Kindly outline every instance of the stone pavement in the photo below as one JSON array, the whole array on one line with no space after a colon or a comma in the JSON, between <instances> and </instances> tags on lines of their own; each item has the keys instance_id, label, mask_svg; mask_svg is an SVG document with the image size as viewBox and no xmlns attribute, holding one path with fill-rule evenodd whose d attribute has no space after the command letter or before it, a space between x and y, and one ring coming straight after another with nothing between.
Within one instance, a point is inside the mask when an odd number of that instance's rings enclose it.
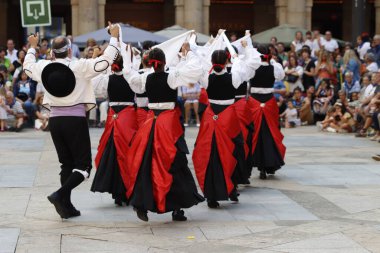
<instances>
[{"instance_id":1,"label":"stone pavement","mask_svg":"<svg viewBox=\"0 0 380 253\"><path fill-rule=\"evenodd\" d=\"M295 129L285 130L285 142L287 146L286 166L274 177L266 181L259 181L257 172L251 177L251 186L241 187L240 203L223 202L219 210L210 210L204 202L186 211L189 222L172 222L170 214L157 215L149 214L150 220L147 224L137 219L131 207L116 207L108 194L95 194L89 191L91 180L87 181L73 192L73 201L82 213L81 217L62 221L46 198L59 184L57 157L49 134L29 130L22 133L0 133L0 253L35 253L166 252L229 252L276 253L280 252L319 253L331 253L340 252L349 253L380 252L380 163L372 160L371 155L380 152L380 145L365 139L358 139L350 135L341 135L320 133L313 127L304 127ZM98 129L91 129L93 156L102 131ZM189 127L186 135L189 147L193 146L197 129Z\"/></svg>"}]
</instances>

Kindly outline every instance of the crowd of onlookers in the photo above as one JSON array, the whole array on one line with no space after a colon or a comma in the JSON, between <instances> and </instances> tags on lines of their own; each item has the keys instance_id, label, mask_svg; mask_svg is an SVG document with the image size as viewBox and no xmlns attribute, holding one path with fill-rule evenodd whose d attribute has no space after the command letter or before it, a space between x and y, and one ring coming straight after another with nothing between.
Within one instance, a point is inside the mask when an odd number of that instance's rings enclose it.
<instances>
[{"instance_id":1,"label":"crowd of onlookers","mask_svg":"<svg viewBox=\"0 0 380 253\"><path fill-rule=\"evenodd\" d=\"M380 141L379 121L380 79L380 34L370 38L368 34L364 33L357 37L357 41L355 45L348 43L341 45L333 38L331 32L327 30L323 36L317 30L312 32L296 32L294 39L289 46L274 37L268 42L272 58L283 65L286 75L284 80L276 80L274 87L274 93L280 109L280 119L282 127L291 128L299 126L316 124L323 131L338 133L355 133L357 137L369 137L375 141ZM42 85L30 79L22 70L22 65L27 49L27 45L16 51L13 39L8 39L6 47L0 47L0 113L1 131L8 130L20 131L24 126L47 130L49 113L42 106L42 102L44 90ZM193 111L197 111L200 88L197 83L190 87L179 89L179 96L183 103L184 109L185 127L192 123L199 125L199 119ZM96 95L97 101L97 110L92 112L89 116L91 126L104 126L107 109L107 95L105 90ZM89 39L83 52L72 42L72 58L82 57L91 58L98 56L106 45L97 45L96 40ZM47 59L51 58L49 40L42 39L36 55L36 59Z\"/></svg>"}]
</instances>

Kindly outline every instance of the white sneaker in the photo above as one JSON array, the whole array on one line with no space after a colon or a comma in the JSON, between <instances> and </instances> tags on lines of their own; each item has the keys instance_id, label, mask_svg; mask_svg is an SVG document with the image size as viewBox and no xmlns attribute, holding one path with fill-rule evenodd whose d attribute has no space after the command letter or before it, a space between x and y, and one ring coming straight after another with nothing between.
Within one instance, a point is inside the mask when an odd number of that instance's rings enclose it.
<instances>
[{"instance_id":1,"label":"white sneaker","mask_svg":"<svg viewBox=\"0 0 380 253\"><path fill-rule=\"evenodd\" d=\"M184 127L188 127L190 125L188 123L184 123Z\"/></svg>"},{"instance_id":2,"label":"white sneaker","mask_svg":"<svg viewBox=\"0 0 380 253\"><path fill-rule=\"evenodd\" d=\"M336 129L332 128L333 127L330 127L326 128L327 132L336 133L337 132Z\"/></svg>"},{"instance_id":3,"label":"white sneaker","mask_svg":"<svg viewBox=\"0 0 380 253\"><path fill-rule=\"evenodd\" d=\"M197 122L196 127L200 127L200 124L198 123Z\"/></svg>"},{"instance_id":4,"label":"white sneaker","mask_svg":"<svg viewBox=\"0 0 380 253\"><path fill-rule=\"evenodd\" d=\"M321 131L322 131L323 127L323 126L322 122L318 121L316 125L318 130Z\"/></svg>"}]
</instances>

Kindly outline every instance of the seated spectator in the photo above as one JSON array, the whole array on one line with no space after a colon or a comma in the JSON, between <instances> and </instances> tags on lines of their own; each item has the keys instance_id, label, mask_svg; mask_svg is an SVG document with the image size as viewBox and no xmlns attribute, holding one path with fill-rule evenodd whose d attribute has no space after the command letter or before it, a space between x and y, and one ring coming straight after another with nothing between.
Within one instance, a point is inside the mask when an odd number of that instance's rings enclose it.
<instances>
[{"instance_id":1,"label":"seated spectator","mask_svg":"<svg viewBox=\"0 0 380 253\"><path fill-rule=\"evenodd\" d=\"M361 89L359 95L359 100L362 101L365 95L367 87L370 85L372 86L371 81L371 76L374 74L371 74L367 73L362 76L360 86L361 84Z\"/></svg>"},{"instance_id":2,"label":"seated spectator","mask_svg":"<svg viewBox=\"0 0 380 253\"><path fill-rule=\"evenodd\" d=\"M25 114L23 109L21 103L14 98L13 92L9 91L7 91L6 96L6 104L7 110L6 108L7 113L6 128L10 131L14 131L18 132L22 130L24 121L24 118Z\"/></svg>"},{"instance_id":3,"label":"seated spectator","mask_svg":"<svg viewBox=\"0 0 380 253\"><path fill-rule=\"evenodd\" d=\"M317 78L316 83L316 88L318 88L320 82L324 79L332 79L334 74L334 66L332 60L331 62L331 57L329 53L328 52L324 50L320 50L318 61L316 64L315 73Z\"/></svg>"},{"instance_id":4,"label":"seated spectator","mask_svg":"<svg viewBox=\"0 0 380 253\"><path fill-rule=\"evenodd\" d=\"M301 80L303 72L303 68L297 64L297 58L293 56L290 56L289 59L289 66L285 67L285 75L286 73L285 80L287 81L289 88L289 92L292 93L293 93L295 88L298 87L303 91L304 91L304 87L302 84Z\"/></svg>"},{"instance_id":5,"label":"seated spectator","mask_svg":"<svg viewBox=\"0 0 380 253\"><path fill-rule=\"evenodd\" d=\"M356 123L351 114L348 112L346 110L342 103L337 102L334 106L335 110L333 114L333 119L328 126L337 132L344 133L344 132L348 132L350 133L355 131L356 127ZM330 130L330 132L335 132L331 130Z\"/></svg>"},{"instance_id":6,"label":"seated spectator","mask_svg":"<svg viewBox=\"0 0 380 253\"><path fill-rule=\"evenodd\" d=\"M306 92L306 96L307 97L303 98L302 105L299 110L299 115L301 122L302 125L310 125L314 123L314 114L312 109L312 105L314 100L314 96L315 90L314 86L310 86L307 90Z\"/></svg>"},{"instance_id":7,"label":"seated spectator","mask_svg":"<svg viewBox=\"0 0 380 253\"><path fill-rule=\"evenodd\" d=\"M347 95L348 98L351 99L351 94L355 92L358 93L360 92L361 88L359 82L360 81L355 81L353 77L353 73L351 72L346 72L344 76L344 81L343 85L342 90L344 90Z\"/></svg>"},{"instance_id":8,"label":"seated spectator","mask_svg":"<svg viewBox=\"0 0 380 253\"><path fill-rule=\"evenodd\" d=\"M348 50L346 50L343 57L343 66L341 66L341 72L344 76L347 72L351 72L353 77L354 82L355 81L359 81L360 79L360 69L361 63L359 59L357 57L354 50L350 49Z\"/></svg>"},{"instance_id":9,"label":"seated spectator","mask_svg":"<svg viewBox=\"0 0 380 253\"><path fill-rule=\"evenodd\" d=\"M370 105L371 106L373 107L373 112L372 116L373 126L375 131L375 135L370 139L373 141L378 141L380 144L380 88L377 88L377 91L373 99L371 100ZM379 85L378 87L380 87Z\"/></svg>"},{"instance_id":10,"label":"seated spectator","mask_svg":"<svg viewBox=\"0 0 380 253\"><path fill-rule=\"evenodd\" d=\"M184 126L189 126L190 115L191 113L191 109L193 109L196 120L196 126L199 127L200 125L199 116L197 112L198 112L198 107L199 101L198 101L201 89L200 88L199 84L189 84L189 87L182 87L182 96L184 101L185 113L185 121Z\"/></svg>"},{"instance_id":11,"label":"seated spectator","mask_svg":"<svg viewBox=\"0 0 380 253\"><path fill-rule=\"evenodd\" d=\"M379 68L378 67L377 63L375 61L375 55L372 53L367 53L364 58L365 60L366 72L372 73L377 72Z\"/></svg>"},{"instance_id":12,"label":"seated spectator","mask_svg":"<svg viewBox=\"0 0 380 253\"><path fill-rule=\"evenodd\" d=\"M6 57L6 53L7 53L5 48L4 47L0 47L0 65L4 65L6 67L7 71L8 72L14 71L13 70L13 66L10 60Z\"/></svg>"},{"instance_id":13,"label":"seated spectator","mask_svg":"<svg viewBox=\"0 0 380 253\"><path fill-rule=\"evenodd\" d=\"M309 90L307 89L311 86L315 87L315 78L314 80L315 72L315 65L314 61L310 58L310 50L306 49L303 49L302 52L302 57L304 62L303 65L303 69L302 82L305 90Z\"/></svg>"},{"instance_id":14,"label":"seated spectator","mask_svg":"<svg viewBox=\"0 0 380 253\"><path fill-rule=\"evenodd\" d=\"M288 62L288 56L286 52L285 51L285 47L284 43L280 42L278 43L277 44L278 57L281 59L282 64L284 67L287 66Z\"/></svg>"},{"instance_id":15,"label":"seated spectator","mask_svg":"<svg viewBox=\"0 0 380 253\"><path fill-rule=\"evenodd\" d=\"M281 81L276 80L276 81L274 84L274 91L273 91L275 99L276 99L278 107L279 107L279 112L280 114L284 112L286 108L285 98L287 93L285 84L280 80Z\"/></svg>"},{"instance_id":16,"label":"seated spectator","mask_svg":"<svg viewBox=\"0 0 380 253\"><path fill-rule=\"evenodd\" d=\"M0 87L0 130L1 132L5 131L5 125L7 118L7 110L5 97L6 91L5 87Z\"/></svg>"},{"instance_id":17,"label":"seated spectator","mask_svg":"<svg viewBox=\"0 0 380 253\"><path fill-rule=\"evenodd\" d=\"M359 55L360 60L363 61L365 60L365 56L369 49L371 48L369 40L369 36L368 33L363 32L360 36L357 37L357 51Z\"/></svg>"},{"instance_id":18,"label":"seated spectator","mask_svg":"<svg viewBox=\"0 0 380 253\"><path fill-rule=\"evenodd\" d=\"M35 106L36 119L35 120L35 129L44 131L48 130L49 112L44 106L43 108L43 94L42 96L38 96L36 97Z\"/></svg>"},{"instance_id":19,"label":"seated spectator","mask_svg":"<svg viewBox=\"0 0 380 253\"><path fill-rule=\"evenodd\" d=\"M13 89L13 93L16 98L22 105L28 117L27 124L28 127L34 127L35 112L33 102L35 98L36 84L36 82L32 80L28 77L24 71L22 71L19 75L17 83L14 85Z\"/></svg>"},{"instance_id":20,"label":"seated spectator","mask_svg":"<svg viewBox=\"0 0 380 253\"><path fill-rule=\"evenodd\" d=\"M372 46L370 50L368 50L368 53L373 53L375 56L375 60L378 65L379 68L380 66L380 35L375 35L373 38Z\"/></svg>"},{"instance_id":21,"label":"seated spectator","mask_svg":"<svg viewBox=\"0 0 380 253\"><path fill-rule=\"evenodd\" d=\"M326 130L329 128L330 122L331 124L334 120L334 113L336 112L336 108L334 107L330 107L327 112L325 117L323 121L318 121L317 124L318 129L322 131L325 130L331 132L335 132L335 130L331 128L332 129Z\"/></svg>"},{"instance_id":22,"label":"seated spectator","mask_svg":"<svg viewBox=\"0 0 380 253\"><path fill-rule=\"evenodd\" d=\"M285 118L285 128L293 128L297 126L300 126L300 120L298 117L298 113L296 108L295 108L292 100L289 100L287 103L287 109L279 116Z\"/></svg>"},{"instance_id":23,"label":"seated spectator","mask_svg":"<svg viewBox=\"0 0 380 253\"><path fill-rule=\"evenodd\" d=\"M316 92L314 101L313 102L313 110L315 114L320 115L325 115L327 111L331 105L334 94L333 90L333 86L330 84L330 80L328 79L323 79L320 84Z\"/></svg>"},{"instance_id":24,"label":"seated spectator","mask_svg":"<svg viewBox=\"0 0 380 253\"><path fill-rule=\"evenodd\" d=\"M17 53L17 59L12 63L14 67L15 70L19 68L20 67L22 67L26 54L27 53L23 50L19 50ZM14 74L14 73L15 72L11 73Z\"/></svg>"},{"instance_id":25,"label":"seated spectator","mask_svg":"<svg viewBox=\"0 0 380 253\"><path fill-rule=\"evenodd\" d=\"M0 77L2 85L8 90L10 90L12 86L12 84L9 78L8 70L7 70L6 66L2 65L0 65Z\"/></svg>"}]
</instances>

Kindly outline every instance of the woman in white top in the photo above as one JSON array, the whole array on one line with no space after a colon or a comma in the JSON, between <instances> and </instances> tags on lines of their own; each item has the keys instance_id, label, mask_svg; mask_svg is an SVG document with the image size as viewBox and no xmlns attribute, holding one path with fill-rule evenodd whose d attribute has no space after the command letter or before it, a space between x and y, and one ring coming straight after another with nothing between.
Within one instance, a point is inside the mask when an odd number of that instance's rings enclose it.
<instances>
[{"instance_id":1,"label":"woman in white top","mask_svg":"<svg viewBox=\"0 0 380 253\"><path fill-rule=\"evenodd\" d=\"M297 65L297 60L295 56L290 56L289 59L289 67L288 65L285 69L285 73L286 75L285 80L287 80L289 87L289 92L292 93L296 87L298 87L303 91L304 91L304 87L302 83L301 78L303 74L303 69L302 67Z\"/></svg>"},{"instance_id":2,"label":"woman in white top","mask_svg":"<svg viewBox=\"0 0 380 253\"><path fill-rule=\"evenodd\" d=\"M371 47L371 45L369 41L369 38L367 34L362 34L362 35L357 37L357 51L359 55L360 60L363 61L365 60L365 56L368 51Z\"/></svg>"}]
</instances>

